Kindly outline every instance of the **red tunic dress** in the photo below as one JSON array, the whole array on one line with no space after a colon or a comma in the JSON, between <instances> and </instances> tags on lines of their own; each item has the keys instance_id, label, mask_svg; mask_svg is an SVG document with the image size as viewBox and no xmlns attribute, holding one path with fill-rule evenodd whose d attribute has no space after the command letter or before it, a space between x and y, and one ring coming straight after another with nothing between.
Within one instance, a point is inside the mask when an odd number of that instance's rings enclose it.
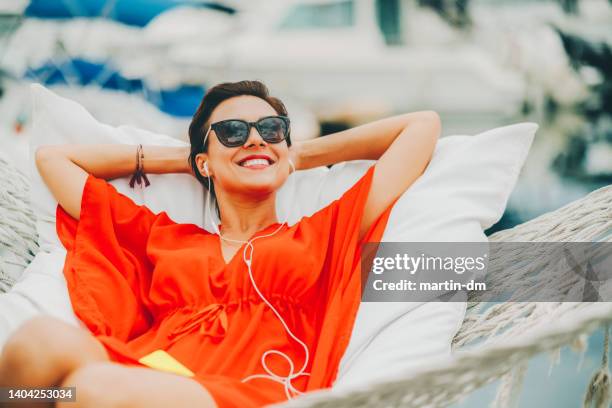
<instances>
[{"instance_id":1,"label":"red tunic dress","mask_svg":"<svg viewBox=\"0 0 612 408\"><path fill-rule=\"evenodd\" d=\"M104 180L88 175L83 193L79 222L57 205L57 233L67 250L64 271L73 308L79 318L106 348L112 360L129 365L142 365L137 360L157 350L163 350L194 373L193 378L207 389L220 407L242 407L259 406L287 399L283 384L263 377L242 382L245 377L256 374L266 374L261 359L264 352L274 349L286 354L294 363L294 372L301 368L306 358L303 346L291 338L277 317L255 292L243 259L242 247L227 265L222 255L220 238L193 224L176 224L164 211L156 215L145 206L139 206ZM262 293L278 311L294 334L307 345L310 355L305 372L311 374L293 379L290 385L303 392L328 387L334 383L340 361L349 341L361 296L360 248L358 236L362 215L375 170L373 165L363 177L337 200L291 227L284 225L275 235L255 240L252 267L253 277ZM265 360L270 372L283 377L290 373L289 362L274 353ZM391 205L372 226L362 241L379 241L391 210ZM254 235L262 235L275 231L281 224L273 224Z\"/></svg>"}]
</instances>

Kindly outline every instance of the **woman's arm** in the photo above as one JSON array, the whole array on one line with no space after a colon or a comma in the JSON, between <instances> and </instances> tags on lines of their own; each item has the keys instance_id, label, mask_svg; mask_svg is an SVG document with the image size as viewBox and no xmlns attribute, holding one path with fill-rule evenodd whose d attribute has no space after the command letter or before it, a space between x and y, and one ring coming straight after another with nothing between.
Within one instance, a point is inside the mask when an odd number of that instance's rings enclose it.
<instances>
[{"instance_id":1,"label":"woman's arm","mask_svg":"<svg viewBox=\"0 0 612 408\"><path fill-rule=\"evenodd\" d=\"M36 150L35 159L39 173L57 201L73 218L80 219L80 213L82 192L89 173L99 178L110 179L126 176L133 173L136 167L136 155L137 147L133 145L109 144L79 145L72 144L68 145L53 145L41 146ZM188 163L189 147L143 146L144 159L143 164L145 173L191 173Z\"/></svg>"},{"instance_id":2,"label":"woman's arm","mask_svg":"<svg viewBox=\"0 0 612 408\"><path fill-rule=\"evenodd\" d=\"M360 239L372 224L386 208L410 186L423 172L430 160L436 143L441 131L441 125L439 115L431 110L400 115L380 120L317 139L299 143L296 147L295 155L298 169L305 169L344 161L366 159L378 161L364 212L360 232Z\"/></svg>"},{"instance_id":3,"label":"woman's arm","mask_svg":"<svg viewBox=\"0 0 612 408\"><path fill-rule=\"evenodd\" d=\"M387 149L405 128L421 121L426 120L437 113L429 111L423 111L399 115L379 120L325 136L310 140L294 142L292 147L297 169L304 170L316 167L331 165L345 161L358 160L378 160Z\"/></svg>"}]
</instances>

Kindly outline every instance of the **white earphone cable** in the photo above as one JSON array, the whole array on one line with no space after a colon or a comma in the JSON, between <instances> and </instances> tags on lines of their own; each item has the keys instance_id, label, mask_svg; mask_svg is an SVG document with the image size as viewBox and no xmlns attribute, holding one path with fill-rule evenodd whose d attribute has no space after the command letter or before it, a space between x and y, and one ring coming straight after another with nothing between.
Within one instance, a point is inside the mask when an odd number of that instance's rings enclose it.
<instances>
[{"instance_id":1,"label":"white earphone cable","mask_svg":"<svg viewBox=\"0 0 612 408\"><path fill-rule=\"evenodd\" d=\"M311 374L305 372L309 359L309 351L307 345L296 336L292 332L280 314L263 295L257 285L253 276L251 267L255 249L253 243L257 239L271 236L277 233L288 222L289 216L289 211L287 211L286 218L274 232L256 237L248 241L230 239L222 236L218 227L212 218L212 212L210 188L211 185L207 162L204 162L204 170L208 177L208 187L209 193L207 199L207 203L209 220L216 231L220 238L226 241L246 244L243 251L243 260L248 267L249 275L253 287L259 296L277 317L291 338L301 345L304 349L305 355L305 360L303 366L298 372L294 373L295 366L289 356L282 352L274 349L268 350L264 352L261 358L262 365L267 374L256 374L245 377L241 382L246 382L256 378L266 378L284 385L285 393L288 399L292 399L296 394L300 395L304 393L294 387L291 382L294 379L301 376L308 376ZM274 373L266 364L266 358L273 354L279 355L284 358L288 363L290 368L287 376L280 376ZM288 161L294 173L295 167L292 161ZM292 184L292 193L295 193L295 179ZM247 252L250 247L250 257L248 257Z\"/></svg>"}]
</instances>

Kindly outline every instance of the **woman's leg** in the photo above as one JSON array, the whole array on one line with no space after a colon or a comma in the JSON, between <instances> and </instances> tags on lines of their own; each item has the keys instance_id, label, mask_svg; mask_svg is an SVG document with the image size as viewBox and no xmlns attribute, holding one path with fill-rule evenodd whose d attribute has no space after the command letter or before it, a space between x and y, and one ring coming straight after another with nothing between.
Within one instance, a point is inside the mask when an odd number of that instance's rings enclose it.
<instances>
[{"instance_id":1,"label":"woman's leg","mask_svg":"<svg viewBox=\"0 0 612 408\"><path fill-rule=\"evenodd\" d=\"M108 357L102 345L86 331L49 317L37 317L26 322L9 338L0 356L0 387L29 387L72 386L76 387L76 402L57 403L57 407L75 408L88 407L104 408L109 407L186 407L215 407L214 401L208 392L198 383L190 379L142 367L127 367L108 362Z\"/></svg>"},{"instance_id":2,"label":"woman's leg","mask_svg":"<svg viewBox=\"0 0 612 408\"><path fill-rule=\"evenodd\" d=\"M8 339L0 356L0 387L44 387L59 386L68 374L83 365L94 362L108 361L108 357L104 348L90 333L85 330L72 326L54 318L41 316L27 321Z\"/></svg>"},{"instance_id":3,"label":"woman's leg","mask_svg":"<svg viewBox=\"0 0 612 408\"><path fill-rule=\"evenodd\" d=\"M71 373L61 385L65 387L76 387L76 402L57 403L56 408L116 408L120 407L141 408L190 408L194 407L203 408L212 408L216 407L215 401L202 385L192 379L143 367L133 367L107 362L100 362L84 366Z\"/></svg>"}]
</instances>

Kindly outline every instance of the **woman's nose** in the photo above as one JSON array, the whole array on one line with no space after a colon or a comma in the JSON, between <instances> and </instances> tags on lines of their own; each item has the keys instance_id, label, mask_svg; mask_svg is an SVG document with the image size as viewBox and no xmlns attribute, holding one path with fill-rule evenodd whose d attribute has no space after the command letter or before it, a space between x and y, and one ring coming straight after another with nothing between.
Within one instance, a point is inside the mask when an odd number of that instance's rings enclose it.
<instances>
[{"instance_id":1,"label":"woman's nose","mask_svg":"<svg viewBox=\"0 0 612 408\"><path fill-rule=\"evenodd\" d=\"M265 146L266 144L265 140L262 138L255 126L251 126L249 131L249 135L246 142L245 141L244 147L247 147L255 145Z\"/></svg>"}]
</instances>

